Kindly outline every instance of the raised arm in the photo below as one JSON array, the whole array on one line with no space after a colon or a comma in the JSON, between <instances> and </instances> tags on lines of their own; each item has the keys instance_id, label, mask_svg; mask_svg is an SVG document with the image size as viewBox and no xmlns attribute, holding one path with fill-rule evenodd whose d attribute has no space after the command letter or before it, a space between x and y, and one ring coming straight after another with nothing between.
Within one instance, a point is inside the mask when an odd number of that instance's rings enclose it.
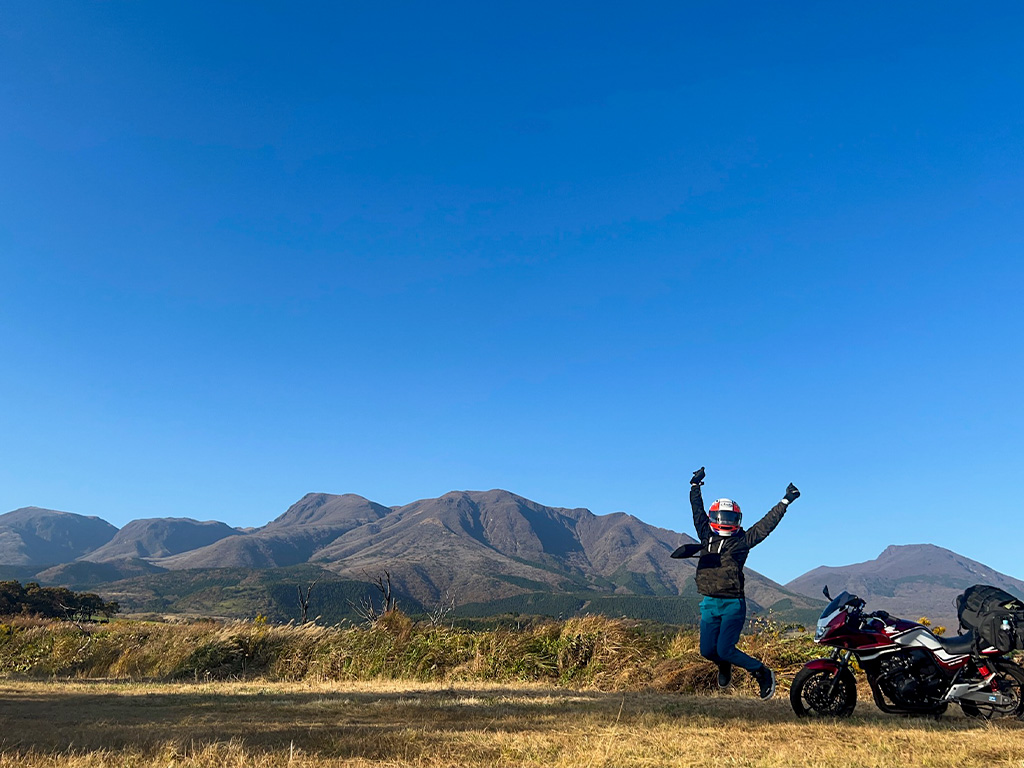
<instances>
[{"instance_id":1,"label":"raised arm","mask_svg":"<svg viewBox=\"0 0 1024 768\"><path fill-rule=\"evenodd\" d=\"M704 466L694 472L690 487L690 500L692 509L694 526L700 540L706 543L712 536L712 532L704 505L700 488L705 476Z\"/></svg>"},{"instance_id":2,"label":"raised arm","mask_svg":"<svg viewBox=\"0 0 1024 768\"><path fill-rule=\"evenodd\" d=\"M758 522L745 532L745 536L748 546L752 548L764 540L780 523L790 503L800 496L800 492L794 484L790 483L783 499L779 502Z\"/></svg>"}]
</instances>

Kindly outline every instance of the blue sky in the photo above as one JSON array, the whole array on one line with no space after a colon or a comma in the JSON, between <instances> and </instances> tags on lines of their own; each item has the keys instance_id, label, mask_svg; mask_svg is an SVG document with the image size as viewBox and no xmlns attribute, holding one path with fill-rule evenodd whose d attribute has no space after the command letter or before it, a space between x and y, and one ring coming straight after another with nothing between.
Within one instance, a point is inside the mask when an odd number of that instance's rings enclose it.
<instances>
[{"instance_id":1,"label":"blue sky","mask_svg":"<svg viewBox=\"0 0 1024 768\"><path fill-rule=\"evenodd\" d=\"M505 488L549 505L629 512L652 524L688 532L687 481L693 468L708 466L707 497L735 497L752 523L794 480L805 494L748 565L783 583L813 567L869 560L891 544L934 542L1024 579L1014 541L1022 534L1022 204L1024 200L1024 12L1018 4L857 6L812 3L524 4L21 3L0 12L0 511L33 505L104 517L119 526L136 517L183 516L260 526L308 491L353 492L392 506L458 489Z\"/></svg>"}]
</instances>

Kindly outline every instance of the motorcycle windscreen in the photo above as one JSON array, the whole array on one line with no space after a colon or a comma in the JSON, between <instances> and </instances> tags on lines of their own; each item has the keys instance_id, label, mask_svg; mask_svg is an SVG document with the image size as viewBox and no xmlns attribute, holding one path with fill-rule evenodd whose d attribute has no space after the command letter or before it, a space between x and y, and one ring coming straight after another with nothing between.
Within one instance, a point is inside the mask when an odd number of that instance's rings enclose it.
<instances>
[{"instance_id":1,"label":"motorcycle windscreen","mask_svg":"<svg viewBox=\"0 0 1024 768\"><path fill-rule=\"evenodd\" d=\"M837 596L836 596L822 612L820 618L824 619L831 616L844 607L854 599L848 592L844 591Z\"/></svg>"}]
</instances>

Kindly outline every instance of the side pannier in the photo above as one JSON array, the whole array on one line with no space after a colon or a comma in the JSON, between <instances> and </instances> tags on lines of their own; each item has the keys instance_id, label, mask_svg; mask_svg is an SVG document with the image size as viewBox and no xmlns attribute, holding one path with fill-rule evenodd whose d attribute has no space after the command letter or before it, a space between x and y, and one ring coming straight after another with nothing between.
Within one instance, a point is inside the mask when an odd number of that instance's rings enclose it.
<instances>
[{"instance_id":1,"label":"side pannier","mask_svg":"<svg viewBox=\"0 0 1024 768\"><path fill-rule=\"evenodd\" d=\"M956 598L955 603L961 628L974 631L978 638L1003 653L1024 649L1024 602L1004 590L988 585L974 585Z\"/></svg>"}]
</instances>

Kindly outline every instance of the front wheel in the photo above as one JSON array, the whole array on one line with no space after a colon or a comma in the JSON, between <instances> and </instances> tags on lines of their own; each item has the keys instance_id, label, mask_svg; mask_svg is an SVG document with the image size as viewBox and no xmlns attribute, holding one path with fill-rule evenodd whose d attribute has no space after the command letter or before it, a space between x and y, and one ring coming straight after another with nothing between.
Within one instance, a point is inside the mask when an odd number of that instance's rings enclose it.
<instances>
[{"instance_id":1,"label":"front wheel","mask_svg":"<svg viewBox=\"0 0 1024 768\"><path fill-rule=\"evenodd\" d=\"M984 719L990 719L1011 716L1015 716L1019 719L1024 719L1024 669L1011 662L1002 661L996 663L994 684L997 691L1005 697L1009 698L1010 702L1002 706L988 705L980 702L964 701L959 701L962 711L969 717Z\"/></svg>"},{"instance_id":2,"label":"front wheel","mask_svg":"<svg viewBox=\"0 0 1024 768\"><path fill-rule=\"evenodd\" d=\"M853 713L856 703L857 690L855 677L848 668L843 668L836 679L836 671L829 669L815 669L803 668L795 677L790 689L790 699L793 709L797 716L838 717L847 717Z\"/></svg>"}]
</instances>

